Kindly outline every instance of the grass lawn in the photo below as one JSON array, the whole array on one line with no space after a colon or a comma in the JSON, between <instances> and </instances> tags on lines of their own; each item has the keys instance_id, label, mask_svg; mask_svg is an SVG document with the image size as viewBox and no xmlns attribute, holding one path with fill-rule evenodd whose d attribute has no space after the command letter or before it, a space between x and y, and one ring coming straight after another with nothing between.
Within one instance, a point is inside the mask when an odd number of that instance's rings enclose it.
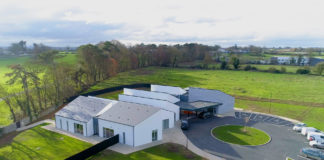
<instances>
[{"instance_id":1,"label":"grass lawn","mask_svg":"<svg viewBox=\"0 0 324 160\"><path fill-rule=\"evenodd\" d=\"M217 127L212 130L212 134L217 138L223 141L230 143L242 145L261 145L266 143L270 141L270 136L264 132L258 129L250 127L247 127L235 125L227 125L223 126ZM245 128L246 130L243 129Z\"/></svg>"},{"instance_id":2,"label":"grass lawn","mask_svg":"<svg viewBox=\"0 0 324 160\"><path fill-rule=\"evenodd\" d=\"M180 145L176 144L168 143L169 144L164 144L160 145L140 151L135 152L131 154L125 155L113 151L107 150L103 151L89 159L90 160L107 160L105 159L114 160L165 160L201 160L205 158L200 157L197 155L188 150L184 147Z\"/></svg>"},{"instance_id":3,"label":"grass lawn","mask_svg":"<svg viewBox=\"0 0 324 160\"><path fill-rule=\"evenodd\" d=\"M46 159L51 160L60 160L64 159L85 149L93 145L70 137L53 132L46 130L41 128L41 125L40 125L22 132L15 137L9 145L0 147L0 160L42 160Z\"/></svg>"}]
</instances>

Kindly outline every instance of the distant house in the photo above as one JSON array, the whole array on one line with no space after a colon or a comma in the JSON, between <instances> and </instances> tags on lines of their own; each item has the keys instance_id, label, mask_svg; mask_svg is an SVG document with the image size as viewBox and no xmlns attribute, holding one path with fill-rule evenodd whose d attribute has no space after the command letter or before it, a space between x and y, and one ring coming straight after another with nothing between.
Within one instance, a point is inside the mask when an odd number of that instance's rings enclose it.
<instances>
[{"instance_id":1,"label":"distant house","mask_svg":"<svg viewBox=\"0 0 324 160\"><path fill-rule=\"evenodd\" d=\"M308 65L309 63L309 58L305 57L302 57L300 60L299 64L298 63L298 57L287 57L279 56L277 57L271 57L270 62L272 64L288 65L292 64L300 65Z\"/></svg>"},{"instance_id":2,"label":"distant house","mask_svg":"<svg viewBox=\"0 0 324 160\"><path fill-rule=\"evenodd\" d=\"M71 102L55 114L56 127L66 131L87 136L97 135L101 137L108 138L118 134L120 143L132 146L138 146L163 139L163 131L169 128L173 128L175 123L185 114L187 116L191 114L196 115L203 112L210 112L215 115L219 114L223 114L234 110L234 97L216 90L210 90L199 88L190 88L186 90L178 87L155 85L151 85L151 91L138 90L125 88L124 93L119 95L119 100L113 100L101 98L80 96Z\"/></svg>"}]
</instances>

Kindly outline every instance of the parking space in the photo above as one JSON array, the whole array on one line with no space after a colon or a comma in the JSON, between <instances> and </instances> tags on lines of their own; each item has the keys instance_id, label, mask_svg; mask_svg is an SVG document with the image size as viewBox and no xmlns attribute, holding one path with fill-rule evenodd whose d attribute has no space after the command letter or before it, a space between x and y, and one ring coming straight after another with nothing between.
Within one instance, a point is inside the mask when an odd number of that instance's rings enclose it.
<instances>
[{"instance_id":1,"label":"parking space","mask_svg":"<svg viewBox=\"0 0 324 160\"><path fill-rule=\"evenodd\" d=\"M276 125L292 127L295 125L292 122L276 117L271 116L263 114L252 113L246 112L235 112L235 118L240 119L245 119L247 116L249 119L249 121L259 122L263 122L271 124Z\"/></svg>"},{"instance_id":2,"label":"parking space","mask_svg":"<svg viewBox=\"0 0 324 160\"><path fill-rule=\"evenodd\" d=\"M203 120L197 119L192 123L189 130L183 131L191 142L201 149L205 151L223 158L237 160L237 159L260 160L264 159L269 160L283 160L287 157L290 157L296 160L302 159L304 158L299 156L300 149L304 147L309 147L305 136L292 130L293 123L283 119L266 115L246 112L235 112L234 116L219 117L215 117L207 120ZM266 132L271 136L272 140L268 144L259 146L244 146L225 143L216 139L211 136L211 129L215 127L228 124L231 125L245 125L244 118L249 116L250 120L246 125L260 129Z\"/></svg>"}]
</instances>

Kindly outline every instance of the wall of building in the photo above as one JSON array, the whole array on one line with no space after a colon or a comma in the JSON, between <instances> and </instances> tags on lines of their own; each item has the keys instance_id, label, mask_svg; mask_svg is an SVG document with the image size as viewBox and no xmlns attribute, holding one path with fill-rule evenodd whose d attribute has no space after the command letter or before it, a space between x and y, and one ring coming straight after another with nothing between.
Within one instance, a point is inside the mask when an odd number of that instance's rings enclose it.
<instances>
[{"instance_id":1,"label":"wall of building","mask_svg":"<svg viewBox=\"0 0 324 160\"><path fill-rule=\"evenodd\" d=\"M62 129L66 131L68 131L72 133L75 133L74 128L74 123L80 124L83 125L83 135L86 136L90 136L93 134L93 130L92 129L92 133L91 135L91 131L89 134L89 128L91 127L88 127L93 125L88 124L88 125L84 122L77 121L63 117L55 115L55 120L56 128ZM62 127L60 121L60 119L62 122Z\"/></svg>"},{"instance_id":2,"label":"wall of building","mask_svg":"<svg viewBox=\"0 0 324 160\"><path fill-rule=\"evenodd\" d=\"M143 97L154 99L157 99L164 100L168 101L172 103L175 103L180 101L181 100L171 95L166 93L154 92L139 90L134 89L130 89L124 88L124 94L126 95L130 95L134 96Z\"/></svg>"},{"instance_id":3,"label":"wall of building","mask_svg":"<svg viewBox=\"0 0 324 160\"><path fill-rule=\"evenodd\" d=\"M102 137L103 137L103 127L111 129L115 130L114 131L114 135L119 134L119 142L122 143L123 143L123 132L125 132L125 140L127 145L133 146L134 142L133 144L134 136L133 131L133 127L131 126L126 125L117 123L104 120L100 119L98 119L99 132L99 136Z\"/></svg>"},{"instance_id":4,"label":"wall of building","mask_svg":"<svg viewBox=\"0 0 324 160\"><path fill-rule=\"evenodd\" d=\"M173 112L175 115L175 119L176 121L179 120L179 114L180 110L179 106L176 105L167 101L162 100L152 99L140 97L126 95L120 94L119 96L119 100L122 101L134 103L149 105L163 109L169 111Z\"/></svg>"},{"instance_id":5,"label":"wall of building","mask_svg":"<svg viewBox=\"0 0 324 160\"><path fill-rule=\"evenodd\" d=\"M144 121L139 124L135 126L135 136L134 134L135 140L135 146L143 145L144 144L151 143L152 141L152 132L153 130L157 130L158 132L158 136L157 140L162 140L163 136L163 120L165 119L169 119L169 128L174 128L173 113L168 111L162 110L159 111Z\"/></svg>"},{"instance_id":6,"label":"wall of building","mask_svg":"<svg viewBox=\"0 0 324 160\"><path fill-rule=\"evenodd\" d=\"M223 104L218 107L218 114L223 114L234 110L235 98L229 95L217 90L212 90L197 88L189 88L189 102L200 101L198 100L205 101L222 103Z\"/></svg>"},{"instance_id":7,"label":"wall of building","mask_svg":"<svg viewBox=\"0 0 324 160\"><path fill-rule=\"evenodd\" d=\"M151 85L151 91L160 92L167 93L173 95L181 95L187 92L183 89L179 87L168 86L156 85Z\"/></svg>"}]
</instances>

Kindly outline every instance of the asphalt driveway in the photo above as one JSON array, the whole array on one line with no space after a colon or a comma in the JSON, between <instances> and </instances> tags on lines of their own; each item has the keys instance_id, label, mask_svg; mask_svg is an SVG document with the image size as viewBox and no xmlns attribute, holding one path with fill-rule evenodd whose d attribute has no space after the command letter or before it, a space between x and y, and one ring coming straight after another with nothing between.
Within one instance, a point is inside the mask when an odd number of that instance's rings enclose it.
<instances>
[{"instance_id":1,"label":"asphalt driveway","mask_svg":"<svg viewBox=\"0 0 324 160\"><path fill-rule=\"evenodd\" d=\"M247 113L243 112L244 113L236 113L235 117L230 116L224 117L215 117L211 119L204 120L198 119L192 119L190 129L184 132L192 143L201 149L212 154L222 157L226 159L262 160L284 160L288 156L295 159L299 159L298 155L301 148L308 147L308 143L305 137L298 133L292 131L292 123L275 117ZM262 130L266 132L271 136L272 140L267 144L260 146L243 146L225 143L216 139L211 136L211 129L217 126L229 124L238 125L244 125L244 116L250 116L251 120L249 121L248 126L254 127Z\"/></svg>"}]
</instances>

